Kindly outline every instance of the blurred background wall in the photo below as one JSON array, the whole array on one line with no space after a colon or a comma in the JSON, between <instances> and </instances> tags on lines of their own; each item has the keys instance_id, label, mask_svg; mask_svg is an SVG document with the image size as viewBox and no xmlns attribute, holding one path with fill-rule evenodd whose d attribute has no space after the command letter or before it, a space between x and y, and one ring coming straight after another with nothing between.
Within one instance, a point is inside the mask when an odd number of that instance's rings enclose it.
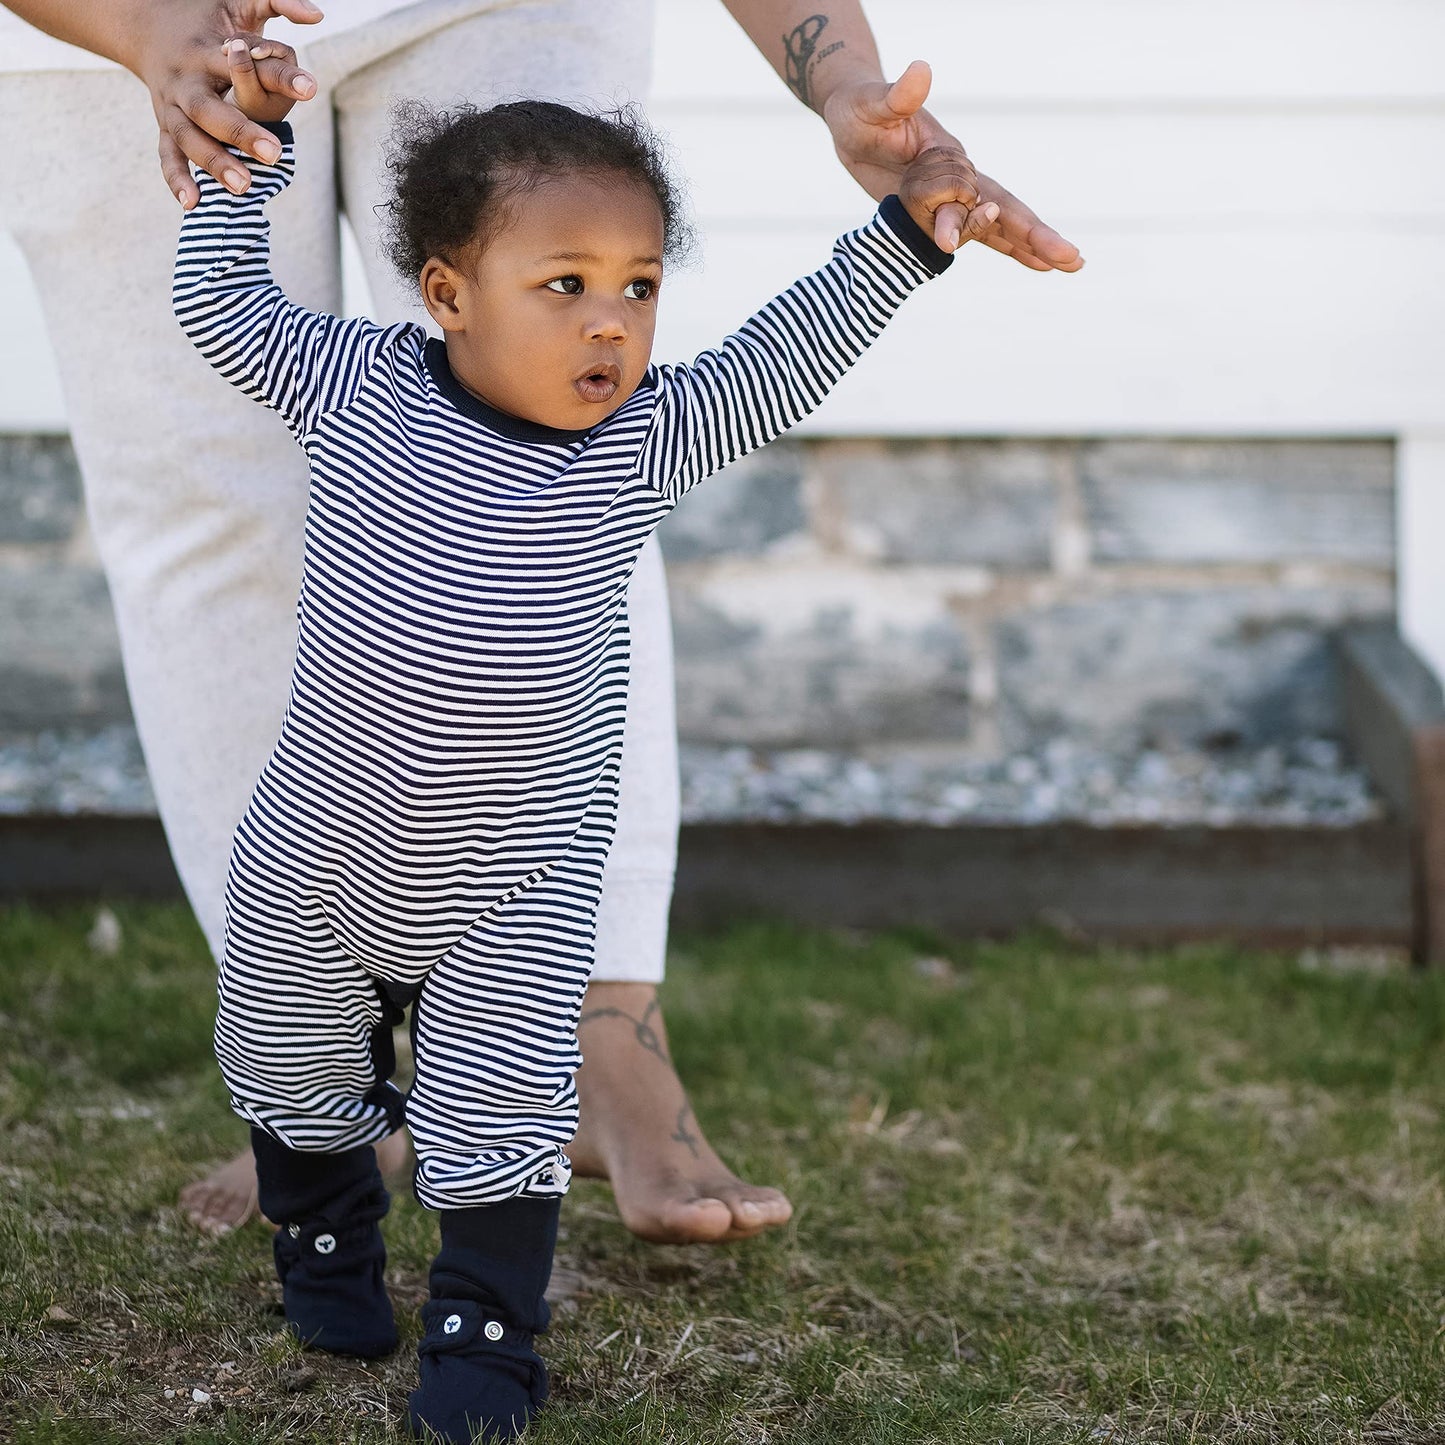
<instances>
[{"instance_id":1,"label":"blurred background wall","mask_svg":"<svg viewBox=\"0 0 1445 1445\"><path fill-rule=\"evenodd\" d=\"M710 484L667 524L682 727L698 769L727 747L858 750L1028 769L1060 739L1121 763L1143 751L1206 759L1335 738L1341 728L1328 632L1346 618L1394 614L1437 669L1445 664L1445 356L1445 70L1445 8L1426 0L1228 0L1165 6L1154 0L875 0L872 16L889 73L920 56L935 67L933 106L976 160L1084 249L1082 274L1036 276L978 247L911 303L875 350L804 429ZM662 0L652 115L671 134L704 237L699 265L668 280L657 356L685 356L723 335L763 299L825 258L832 237L870 209L833 159L825 129L793 101L715 0ZM125 727L126 704L104 587L90 552L54 374L36 356L39 315L14 249L0 244L0 733Z\"/></svg>"}]
</instances>

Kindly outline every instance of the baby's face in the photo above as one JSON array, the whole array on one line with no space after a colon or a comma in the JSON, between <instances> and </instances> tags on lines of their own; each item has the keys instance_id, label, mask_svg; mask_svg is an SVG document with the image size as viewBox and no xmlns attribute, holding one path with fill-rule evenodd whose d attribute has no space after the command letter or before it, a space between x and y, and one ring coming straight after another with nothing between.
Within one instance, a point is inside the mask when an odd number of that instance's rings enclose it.
<instances>
[{"instance_id":1,"label":"baby's face","mask_svg":"<svg viewBox=\"0 0 1445 1445\"><path fill-rule=\"evenodd\" d=\"M552 179L509 200L510 223L484 247L475 265L458 284L457 307L462 327L447 326L452 369L465 386L502 411L550 426L575 430L594 426L628 400L640 382L650 361L662 273L663 221L657 198L643 186L615 176L578 175Z\"/></svg>"}]
</instances>

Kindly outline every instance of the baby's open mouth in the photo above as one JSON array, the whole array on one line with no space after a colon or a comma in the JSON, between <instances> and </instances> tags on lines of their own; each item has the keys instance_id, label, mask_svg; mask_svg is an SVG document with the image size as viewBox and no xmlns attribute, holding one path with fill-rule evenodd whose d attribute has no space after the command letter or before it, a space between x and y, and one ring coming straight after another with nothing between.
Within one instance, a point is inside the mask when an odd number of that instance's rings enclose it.
<instances>
[{"instance_id":1,"label":"baby's open mouth","mask_svg":"<svg viewBox=\"0 0 1445 1445\"><path fill-rule=\"evenodd\" d=\"M584 401L595 403L606 402L614 396L619 388L621 376L620 367L615 363L606 363L589 369L573 381L574 389Z\"/></svg>"}]
</instances>

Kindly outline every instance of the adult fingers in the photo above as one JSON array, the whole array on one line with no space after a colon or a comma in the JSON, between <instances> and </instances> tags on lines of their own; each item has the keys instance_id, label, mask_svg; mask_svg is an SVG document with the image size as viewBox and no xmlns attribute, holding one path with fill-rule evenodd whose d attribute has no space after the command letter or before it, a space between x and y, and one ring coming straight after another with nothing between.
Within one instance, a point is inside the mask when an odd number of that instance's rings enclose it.
<instances>
[{"instance_id":1,"label":"adult fingers","mask_svg":"<svg viewBox=\"0 0 1445 1445\"><path fill-rule=\"evenodd\" d=\"M164 128L160 132L158 148L161 169L167 185L182 207L188 211L198 203L199 191L191 175L187 156L173 135Z\"/></svg>"},{"instance_id":2,"label":"adult fingers","mask_svg":"<svg viewBox=\"0 0 1445 1445\"><path fill-rule=\"evenodd\" d=\"M144 78L150 90L158 125L158 155L165 182L187 210L196 204L200 194L189 172L192 163L239 193L249 186L249 172L216 141L236 144L261 160L275 155L274 137L245 118L237 108L218 99L231 83L222 44L229 37L224 30L212 30L214 44L207 38L187 39L184 31L171 33L168 46L159 51ZM323 16L312 0L235 0L230 5L216 5L206 29L222 24L234 31L251 32L259 42L263 26L279 16L299 24L313 24ZM316 93L315 79L294 68L294 57L287 48L283 57L270 50L257 71L263 85L270 84L291 98L305 100Z\"/></svg>"},{"instance_id":3,"label":"adult fingers","mask_svg":"<svg viewBox=\"0 0 1445 1445\"><path fill-rule=\"evenodd\" d=\"M995 228L988 234L980 238L984 245L1014 260L1028 269L1040 272L1052 271L1053 267L1022 249Z\"/></svg>"},{"instance_id":4,"label":"adult fingers","mask_svg":"<svg viewBox=\"0 0 1445 1445\"><path fill-rule=\"evenodd\" d=\"M160 148L162 168L170 181L176 151L199 169L207 172L235 194L242 194L250 184L249 170L208 133L193 122L179 106L169 104L160 117L162 130ZM173 183L172 189L189 209L180 189ZM275 138L263 132L273 143Z\"/></svg>"},{"instance_id":5,"label":"adult fingers","mask_svg":"<svg viewBox=\"0 0 1445 1445\"><path fill-rule=\"evenodd\" d=\"M854 104L856 118L866 124L889 126L914 114L926 100L931 84L931 70L926 62L918 60L911 63L891 85L870 84L860 92Z\"/></svg>"},{"instance_id":6,"label":"adult fingers","mask_svg":"<svg viewBox=\"0 0 1445 1445\"><path fill-rule=\"evenodd\" d=\"M1030 251L1052 269L1071 273L1082 269L1085 263L1077 247L1052 228L1039 221L1029 230L1028 243Z\"/></svg>"},{"instance_id":7,"label":"adult fingers","mask_svg":"<svg viewBox=\"0 0 1445 1445\"><path fill-rule=\"evenodd\" d=\"M260 125L252 121L235 105L221 98L207 88L190 91L182 103L187 121L211 140L233 146L265 163L273 162L279 157L281 147L275 136ZM181 141L191 159L227 184L208 161L200 159L191 148ZM226 157L233 166L237 164L234 157ZM213 151L225 152L219 147L212 147ZM247 55L247 64L254 64Z\"/></svg>"},{"instance_id":8,"label":"adult fingers","mask_svg":"<svg viewBox=\"0 0 1445 1445\"><path fill-rule=\"evenodd\" d=\"M916 116L917 154L921 155L928 150L948 150L965 151L965 147L959 139L943 127L939 121L927 110L920 108Z\"/></svg>"},{"instance_id":9,"label":"adult fingers","mask_svg":"<svg viewBox=\"0 0 1445 1445\"><path fill-rule=\"evenodd\" d=\"M997 233L1010 244L1007 253L1022 262L1026 255L1040 263L1029 269L1075 272L1083 267L1084 262L1077 248L1054 229L1044 224L1029 207L989 177L980 174L978 178L980 196L1000 206L1000 218ZM1003 247L989 240L994 249L1003 251Z\"/></svg>"},{"instance_id":10,"label":"adult fingers","mask_svg":"<svg viewBox=\"0 0 1445 1445\"><path fill-rule=\"evenodd\" d=\"M995 234L1009 240L1009 249L1006 253L1021 261L1029 258L1038 263L1029 269L1056 270L1071 273L1081 270L1085 263L1077 248L1050 227L1036 221L1031 225L1016 215L1011 218L1005 210ZM1002 245L994 248L1003 251Z\"/></svg>"},{"instance_id":11,"label":"adult fingers","mask_svg":"<svg viewBox=\"0 0 1445 1445\"><path fill-rule=\"evenodd\" d=\"M894 119L912 115L924 105L931 87L931 68L926 61L916 60L910 63L896 81L890 85L884 97L884 104Z\"/></svg>"}]
</instances>

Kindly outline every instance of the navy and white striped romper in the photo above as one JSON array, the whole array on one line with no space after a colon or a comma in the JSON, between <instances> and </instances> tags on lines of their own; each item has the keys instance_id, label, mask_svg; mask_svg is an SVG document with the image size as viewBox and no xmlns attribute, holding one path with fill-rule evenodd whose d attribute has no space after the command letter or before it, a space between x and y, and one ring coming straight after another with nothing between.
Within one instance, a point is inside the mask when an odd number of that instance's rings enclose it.
<instances>
[{"instance_id":1,"label":"navy and white striped romper","mask_svg":"<svg viewBox=\"0 0 1445 1445\"><path fill-rule=\"evenodd\" d=\"M451 376L444 346L413 324L389 327L313 313L291 303L271 278L265 205L294 174L289 133L283 152L239 198L200 173L201 202L183 221L175 277L175 312L199 351L237 388L278 411L310 460L310 484L297 656L283 728L234 839L216 1049L237 1113L295 1149L334 1152L382 1138L397 1125L399 1096L384 1077L396 999L413 997L416 1079L404 1112L418 1151L418 1198L438 1209L565 1192L570 1174L563 1150L576 1129L577 1020L589 973L600 877L615 825L628 673L627 582L643 542L690 486L792 426L820 402L912 291L950 263L892 196L866 225L841 237L828 264L769 303L721 346L685 366L653 366L620 409L586 433L562 432L495 412Z\"/></svg>"}]
</instances>

